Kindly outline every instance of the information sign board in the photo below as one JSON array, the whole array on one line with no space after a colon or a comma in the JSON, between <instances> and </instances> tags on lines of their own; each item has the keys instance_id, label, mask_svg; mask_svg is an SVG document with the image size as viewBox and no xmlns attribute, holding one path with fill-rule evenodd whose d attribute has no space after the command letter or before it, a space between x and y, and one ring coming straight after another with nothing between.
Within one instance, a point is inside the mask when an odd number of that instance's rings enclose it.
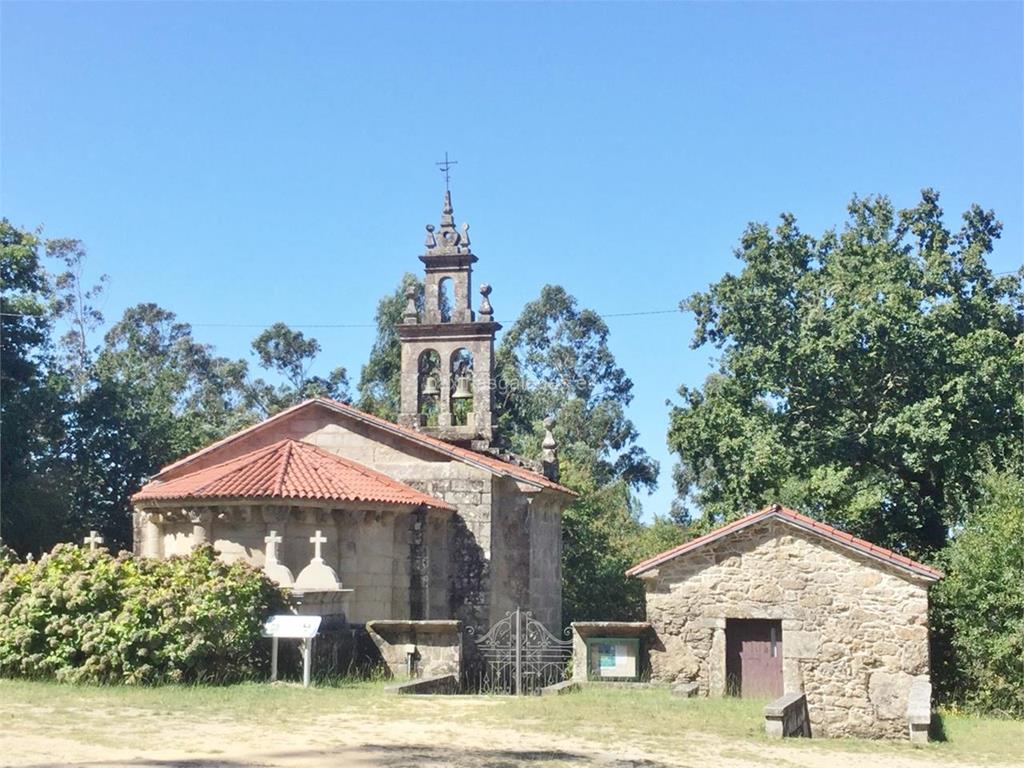
<instances>
[{"instance_id":1,"label":"information sign board","mask_svg":"<svg viewBox=\"0 0 1024 768\"><path fill-rule=\"evenodd\" d=\"M639 638L603 638L595 637L587 639L588 659L588 675L591 680L619 680L634 681L639 678Z\"/></svg>"}]
</instances>

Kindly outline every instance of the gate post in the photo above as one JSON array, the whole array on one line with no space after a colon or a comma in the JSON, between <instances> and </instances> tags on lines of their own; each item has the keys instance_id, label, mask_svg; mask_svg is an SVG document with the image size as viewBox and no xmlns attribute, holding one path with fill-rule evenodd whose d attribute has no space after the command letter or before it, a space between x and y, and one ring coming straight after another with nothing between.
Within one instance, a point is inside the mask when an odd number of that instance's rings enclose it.
<instances>
[{"instance_id":1,"label":"gate post","mask_svg":"<svg viewBox=\"0 0 1024 768\"><path fill-rule=\"evenodd\" d=\"M517 696L522 694L522 644L520 608L517 606L515 613L515 692Z\"/></svg>"}]
</instances>

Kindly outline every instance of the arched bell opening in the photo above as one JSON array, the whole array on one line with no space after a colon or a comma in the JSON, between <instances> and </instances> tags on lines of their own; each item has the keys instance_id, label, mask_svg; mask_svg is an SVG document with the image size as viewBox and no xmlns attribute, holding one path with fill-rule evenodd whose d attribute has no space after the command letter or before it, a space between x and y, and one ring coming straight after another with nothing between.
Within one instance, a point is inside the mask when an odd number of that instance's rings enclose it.
<instances>
[{"instance_id":1,"label":"arched bell opening","mask_svg":"<svg viewBox=\"0 0 1024 768\"><path fill-rule=\"evenodd\" d=\"M418 364L418 412L422 426L437 426L440 407L441 385L441 359L437 351L430 349L420 353Z\"/></svg>"},{"instance_id":2,"label":"arched bell opening","mask_svg":"<svg viewBox=\"0 0 1024 768\"><path fill-rule=\"evenodd\" d=\"M452 313L453 299L452 295L453 287L453 282L451 278L446 277L441 279L438 285L438 309L441 323L449 323L452 319Z\"/></svg>"},{"instance_id":3,"label":"arched bell opening","mask_svg":"<svg viewBox=\"0 0 1024 768\"><path fill-rule=\"evenodd\" d=\"M461 348L453 352L450 361L450 409L452 426L465 426L469 424L473 410L474 393L473 388L473 358L468 349Z\"/></svg>"}]
</instances>

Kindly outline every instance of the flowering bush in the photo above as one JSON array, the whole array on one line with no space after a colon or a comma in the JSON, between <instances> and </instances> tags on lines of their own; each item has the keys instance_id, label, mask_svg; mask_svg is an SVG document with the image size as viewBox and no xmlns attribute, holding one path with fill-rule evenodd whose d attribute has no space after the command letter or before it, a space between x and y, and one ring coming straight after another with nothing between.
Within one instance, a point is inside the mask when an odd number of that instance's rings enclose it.
<instances>
[{"instance_id":1,"label":"flowering bush","mask_svg":"<svg viewBox=\"0 0 1024 768\"><path fill-rule=\"evenodd\" d=\"M262 620L282 608L282 595L275 585L256 569L241 562L227 564L219 560L211 546L199 547L188 556L159 560L137 558L124 552L117 556L62 543L34 563L0 562L0 675L57 679L61 681L140 684L166 682L228 682L255 676L266 652L259 640Z\"/></svg>"},{"instance_id":2,"label":"flowering bush","mask_svg":"<svg viewBox=\"0 0 1024 768\"><path fill-rule=\"evenodd\" d=\"M20 561L15 551L0 541L0 579L2 579L7 570L12 566Z\"/></svg>"}]
</instances>

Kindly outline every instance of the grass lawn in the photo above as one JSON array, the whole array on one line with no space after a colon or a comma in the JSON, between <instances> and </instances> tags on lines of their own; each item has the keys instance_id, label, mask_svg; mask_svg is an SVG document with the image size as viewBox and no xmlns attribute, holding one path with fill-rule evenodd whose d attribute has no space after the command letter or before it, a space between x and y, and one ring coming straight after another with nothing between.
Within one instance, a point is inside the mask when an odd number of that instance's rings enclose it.
<instances>
[{"instance_id":1,"label":"grass lawn","mask_svg":"<svg viewBox=\"0 0 1024 768\"><path fill-rule=\"evenodd\" d=\"M484 735L497 729L530 735L553 744L568 736L613 749L618 744L640 745L657 753L679 753L683 741L711 740L720 745L718 756L760 764L768 750L775 750L783 744L763 736L762 701L734 699L680 699L661 689L590 688L558 697L436 697L396 696L385 692L385 682L353 682L303 689L295 685L171 686L148 688L73 686L52 683L0 680L0 717L7 732L43 735L54 730L75 740L114 747L123 745L126 729L140 742L166 734L168 723L181 722L229 725L233 728L251 726L253 733L271 727L284 731L308 726L326 717L348 718L347 722L372 722L385 729L388 722L443 724L459 733ZM770 760L776 765L823 764L820 753L870 753L873 758L905 758L921 764L994 763L1024 763L1024 722L977 718L947 712L941 714L946 740L917 748L906 742L816 739L784 741L785 752Z\"/></svg>"}]
</instances>

